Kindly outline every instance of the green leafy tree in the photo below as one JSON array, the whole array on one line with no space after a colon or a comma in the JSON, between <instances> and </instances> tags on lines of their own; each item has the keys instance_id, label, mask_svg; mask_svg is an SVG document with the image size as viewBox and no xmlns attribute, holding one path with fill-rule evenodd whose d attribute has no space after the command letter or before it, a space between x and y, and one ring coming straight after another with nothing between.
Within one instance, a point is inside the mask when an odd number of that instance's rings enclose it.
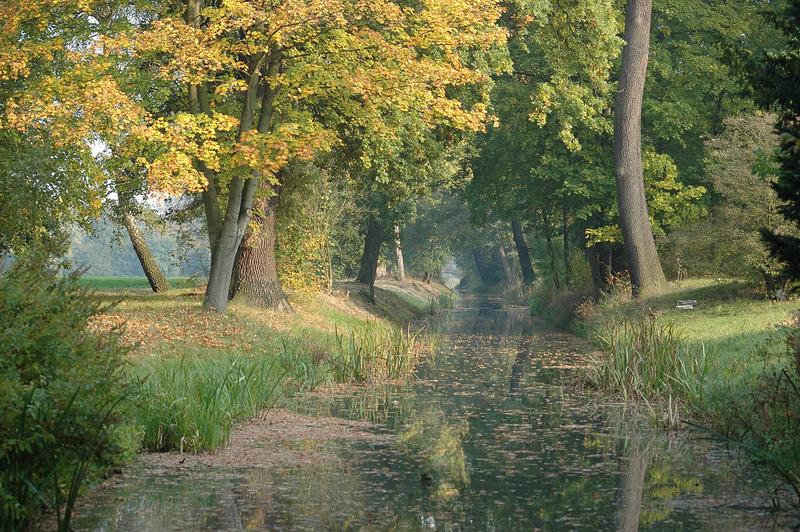
<instances>
[{"instance_id":1,"label":"green leafy tree","mask_svg":"<svg viewBox=\"0 0 800 532\"><path fill-rule=\"evenodd\" d=\"M769 51L763 59L764 67L755 80L757 86L761 91L761 99L764 104L775 109L779 115L775 126L781 140L776 154L777 178L773 185L779 199L785 202L778 208L782 215L795 226L800 226L800 123L800 101L797 90L800 79L800 38L796 29L800 26L800 1L789 0L781 10L773 16L773 22L786 36L786 44L780 49ZM765 227L763 235L774 256L784 263L789 274L794 279L800 278L800 237Z\"/></svg>"},{"instance_id":2,"label":"green leafy tree","mask_svg":"<svg viewBox=\"0 0 800 532\"><path fill-rule=\"evenodd\" d=\"M748 114L726 119L723 132L706 141L706 176L714 192L714 200L707 217L689 225L683 224L664 241L665 265L674 276L686 275L740 278L763 281L770 292L780 288L780 263L769 257L769 253L761 238L760 230L765 227L783 234L793 234L792 226L778 212L780 202L772 186L776 169L772 157L779 140L773 130L774 114Z\"/></svg>"}]
</instances>

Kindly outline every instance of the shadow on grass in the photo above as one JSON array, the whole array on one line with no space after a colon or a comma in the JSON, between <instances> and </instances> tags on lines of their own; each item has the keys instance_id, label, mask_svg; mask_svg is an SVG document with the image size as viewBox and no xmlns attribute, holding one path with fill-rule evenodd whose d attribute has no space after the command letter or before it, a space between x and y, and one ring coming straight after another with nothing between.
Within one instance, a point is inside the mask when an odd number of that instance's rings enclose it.
<instances>
[{"instance_id":1,"label":"shadow on grass","mask_svg":"<svg viewBox=\"0 0 800 532\"><path fill-rule=\"evenodd\" d=\"M728 280L720 282L710 281L697 281L691 280L685 282L684 286L679 285L666 292L647 297L643 304L656 308L673 308L679 300L697 300L699 308L712 304L727 303L738 300L747 300L751 301L759 299L756 288L750 283L732 280Z\"/></svg>"}]
</instances>

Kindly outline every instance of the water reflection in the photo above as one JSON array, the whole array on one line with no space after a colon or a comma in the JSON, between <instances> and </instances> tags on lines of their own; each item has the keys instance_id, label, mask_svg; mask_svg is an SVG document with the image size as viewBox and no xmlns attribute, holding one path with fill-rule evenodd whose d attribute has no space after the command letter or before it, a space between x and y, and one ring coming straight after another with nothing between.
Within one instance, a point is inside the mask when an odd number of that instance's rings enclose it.
<instances>
[{"instance_id":1,"label":"water reflection","mask_svg":"<svg viewBox=\"0 0 800 532\"><path fill-rule=\"evenodd\" d=\"M513 394L518 390L522 376L525 374L529 363L530 355L530 339L527 337L522 337L519 342L519 347L517 348L517 352L511 371L511 376L509 380L508 393Z\"/></svg>"},{"instance_id":2,"label":"water reflection","mask_svg":"<svg viewBox=\"0 0 800 532\"><path fill-rule=\"evenodd\" d=\"M621 532L633 532L638 531L645 484L645 477L647 470L647 460L645 451L642 447L641 438L635 434L631 440L630 450L624 461L624 472L621 477L617 513L617 529Z\"/></svg>"},{"instance_id":3,"label":"water reflection","mask_svg":"<svg viewBox=\"0 0 800 532\"><path fill-rule=\"evenodd\" d=\"M132 472L118 487L102 492L76 522L77 528L110 530L219 529L446 529L450 530L565 529L758 529L780 524L793 524L790 516L769 512L748 469L724 446L684 435L679 438L643 428L617 409L596 404L596 400L565 385L572 368L581 361L583 346L572 337L548 330L530 320L525 309L506 309L491 301L481 301L477 306L452 312L442 325L444 331L437 355L418 367L418 380L406 386L385 386L335 398L307 398L293 406L301 412L371 421L376 429L396 436L368 442L334 441L325 444L333 460L268 469L175 471L143 467Z\"/></svg>"},{"instance_id":4,"label":"water reflection","mask_svg":"<svg viewBox=\"0 0 800 532\"><path fill-rule=\"evenodd\" d=\"M443 411L435 406L431 406L414 415L400 434L398 440L399 448L413 457L420 457L423 467L419 474L422 485L432 487L432 498L442 501L452 499L462 493L469 485L469 477L463 441L468 434L469 428L467 422L456 425L449 424Z\"/></svg>"}]
</instances>

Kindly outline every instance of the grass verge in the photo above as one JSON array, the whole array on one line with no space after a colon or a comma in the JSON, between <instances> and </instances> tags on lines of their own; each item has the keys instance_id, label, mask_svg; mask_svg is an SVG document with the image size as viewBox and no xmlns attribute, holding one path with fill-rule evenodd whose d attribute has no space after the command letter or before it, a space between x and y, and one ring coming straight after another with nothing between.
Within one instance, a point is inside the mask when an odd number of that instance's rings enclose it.
<instances>
[{"instance_id":1,"label":"grass verge","mask_svg":"<svg viewBox=\"0 0 800 532\"><path fill-rule=\"evenodd\" d=\"M170 451L193 452L212 451L226 444L235 425L253 418L288 395L323 384L352 383L372 383L400 380L410 375L422 345L415 334L388 319L374 316L382 307L363 304L344 295L320 295L314 300L298 303L291 314L251 308L233 303L226 315L204 312L201 307L201 291L197 289L173 290L165 294L123 292L130 285L122 280L118 288L98 293L100 299L119 302L111 313L101 316L93 325L99 328L112 328L124 325L124 341L132 347L130 376L137 384L138 396L129 406L130 418L141 435L142 448L149 451ZM397 296L391 286L382 288L377 297L390 292L392 308L398 308L405 301L414 301L401 315L424 315L429 296L427 290L419 291L412 286Z\"/></svg>"},{"instance_id":2,"label":"grass verge","mask_svg":"<svg viewBox=\"0 0 800 532\"><path fill-rule=\"evenodd\" d=\"M145 276L129 276L125 277L111 276L101 276L85 275L80 278L79 282L81 285L94 290L112 290L116 291L133 290L150 290L151 288ZM189 277L169 277L168 281L173 289L192 288L197 286L201 283L198 279Z\"/></svg>"},{"instance_id":3,"label":"grass verge","mask_svg":"<svg viewBox=\"0 0 800 532\"><path fill-rule=\"evenodd\" d=\"M655 422L673 428L683 421L711 430L741 444L756 461L772 469L800 496L800 341L795 340L800 324L793 316L798 307L797 302L767 301L751 286L742 282L695 279L671 285L660 293L634 301L622 286L598 301L586 300L573 308L571 327L576 333L594 341L603 351L591 361L584 375L587 384L607 394L645 404ZM697 300L695 310L676 309L678 300ZM563 308L564 304L552 301L536 302L539 308Z\"/></svg>"}]
</instances>

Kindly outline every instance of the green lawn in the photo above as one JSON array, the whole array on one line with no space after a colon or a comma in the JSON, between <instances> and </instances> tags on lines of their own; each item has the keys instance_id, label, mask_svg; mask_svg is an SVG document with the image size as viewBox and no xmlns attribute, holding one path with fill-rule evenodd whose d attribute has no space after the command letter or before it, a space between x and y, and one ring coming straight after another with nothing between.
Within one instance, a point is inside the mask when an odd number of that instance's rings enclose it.
<instances>
[{"instance_id":1,"label":"green lawn","mask_svg":"<svg viewBox=\"0 0 800 532\"><path fill-rule=\"evenodd\" d=\"M96 276L86 275L81 278L81 282L87 286L94 289L104 291L146 290L150 290L150 286L145 276L118 277L116 276ZM172 288L190 288L198 285L199 281L193 278L185 277L171 277L168 280Z\"/></svg>"},{"instance_id":2,"label":"green lawn","mask_svg":"<svg viewBox=\"0 0 800 532\"><path fill-rule=\"evenodd\" d=\"M756 383L758 377L763 371L785 364L789 359L786 355L786 337L788 329L782 326L800 306L797 301L779 302L766 300L745 284L733 281L719 283L713 280L693 279L671 287L669 291L655 297L648 298L644 303L659 315L658 320L670 320L683 331L688 341L705 348L709 364L707 384L708 407L712 409L724 407L733 394L747 393ZM698 304L695 310L679 310L675 308L677 300L696 299Z\"/></svg>"},{"instance_id":3,"label":"green lawn","mask_svg":"<svg viewBox=\"0 0 800 532\"><path fill-rule=\"evenodd\" d=\"M748 284L735 281L718 281L710 279L692 279L672 284L657 295L647 297L640 301L615 302L611 301L600 302L594 315L585 321L574 322L574 329L580 334L591 338L596 334L604 334L615 316L655 315L658 322L672 322L698 355L705 351L708 368L705 384L705 399L702 413L715 417L726 409L734 399L740 399L752 392L764 371L784 366L791 360L787 355L786 339L789 329L783 325L800 306L798 301L779 302L767 300ZM676 308L678 300L694 299L698 302L695 310L680 310Z\"/></svg>"}]
</instances>

